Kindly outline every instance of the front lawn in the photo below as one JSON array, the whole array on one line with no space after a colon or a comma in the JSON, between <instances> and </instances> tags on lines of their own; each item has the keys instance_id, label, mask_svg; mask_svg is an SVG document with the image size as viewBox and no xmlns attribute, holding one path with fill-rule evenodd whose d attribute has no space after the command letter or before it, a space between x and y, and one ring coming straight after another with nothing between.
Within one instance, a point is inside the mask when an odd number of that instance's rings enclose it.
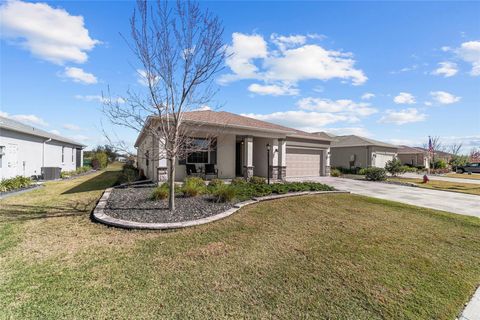
<instances>
[{"instance_id":1,"label":"front lawn","mask_svg":"<svg viewBox=\"0 0 480 320\"><path fill-rule=\"evenodd\" d=\"M428 183L423 183L423 179L391 177L393 178L388 178L389 181L393 181L413 183L419 187L430 189L456 192L476 195L480 195L480 184L464 183L454 182L439 180L435 180L431 179Z\"/></svg>"},{"instance_id":2,"label":"front lawn","mask_svg":"<svg viewBox=\"0 0 480 320\"><path fill-rule=\"evenodd\" d=\"M0 225L0 318L28 319L33 318L103 319L164 318L270 318L293 319L301 318L358 319L455 319L480 281L480 219L457 215L364 197L344 194L305 196L264 202L243 208L231 217L214 223L173 232L130 231L107 227L91 222L89 211L94 201L106 186L113 184L119 171L106 171L92 176L52 183L43 189L0 201L3 220ZM80 204L80 210L71 210L75 202ZM44 214L37 212L41 206Z\"/></svg>"},{"instance_id":3,"label":"front lawn","mask_svg":"<svg viewBox=\"0 0 480 320\"><path fill-rule=\"evenodd\" d=\"M445 176L454 178L469 179L480 180L480 174L472 174L470 175L466 173L464 174L452 173L450 173L445 175Z\"/></svg>"}]
</instances>

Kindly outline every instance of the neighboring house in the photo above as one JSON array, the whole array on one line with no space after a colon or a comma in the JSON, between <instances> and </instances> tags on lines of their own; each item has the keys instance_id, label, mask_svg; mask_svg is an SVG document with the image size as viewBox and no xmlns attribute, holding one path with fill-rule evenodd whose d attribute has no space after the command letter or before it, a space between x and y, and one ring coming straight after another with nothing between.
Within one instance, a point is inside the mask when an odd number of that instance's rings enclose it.
<instances>
[{"instance_id":1,"label":"neighboring house","mask_svg":"<svg viewBox=\"0 0 480 320\"><path fill-rule=\"evenodd\" d=\"M199 172L208 164L214 164L219 178L227 178L259 176L266 177L270 168L270 177L274 180L283 180L289 177L298 177L321 176L329 175L329 151L331 139L327 135L309 133L227 112L202 111L185 112L183 119L183 125L188 127L192 137L196 138L195 145L205 145L206 149L192 153L185 159L177 159L175 181L182 181L187 175L186 165L194 165ZM149 178L155 181L166 181L167 163L166 159L158 159L154 155L163 154L159 151L160 145L152 136L148 136L143 129L134 145L137 149L137 166ZM145 125L150 126L152 121L159 121L159 117L150 117ZM267 143L270 147L270 163L267 165ZM205 143L206 136L215 143Z\"/></svg>"},{"instance_id":2,"label":"neighboring house","mask_svg":"<svg viewBox=\"0 0 480 320\"><path fill-rule=\"evenodd\" d=\"M59 136L31 126L26 125L8 118L0 117L0 179L10 178L18 175L28 177L41 175L42 167L58 167L65 171L70 171L82 166L83 160L83 149L85 146L70 139Z\"/></svg>"},{"instance_id":3,"label":"neighboring house","mask_svg":"<svg viewBox=\"0 0 480 320\"><path fill-rule=\"evenodd\" d=\"M442 151L435 151L434 156L435 161L441 159L448 163L449 163L452 158L454 155L450 153ZM428 149L422 148L418 148L427 154L428 154Z\"/></svg>"},{"instance_id":4,"label":"neighboring house","mask_svg":"<svg viewBox=\"0 0 480 320\"><path fill-rule=\"evenodd\" d=\"M398 147L387 143L355 135L347 135L343 136L333 136L333 140L331 146L331 150L330 163L332 167L354 168L357 167L363 168L370 167L377 167L384 168L387 161L389 161L395 158L397 153Z\"/></svg>"},{"instance_id":5,"label":"neighboring house","mask_svg":"<svg viewBox=\"0 0 480 320\"><path fill-rule=\"evenodd\" d=\"M400 145L398 152L398 157L402 164L417 167L424 167L428 169L429 167L428 151L422 148L405 146L406 145Z\"/></svg>"}]
</instances>

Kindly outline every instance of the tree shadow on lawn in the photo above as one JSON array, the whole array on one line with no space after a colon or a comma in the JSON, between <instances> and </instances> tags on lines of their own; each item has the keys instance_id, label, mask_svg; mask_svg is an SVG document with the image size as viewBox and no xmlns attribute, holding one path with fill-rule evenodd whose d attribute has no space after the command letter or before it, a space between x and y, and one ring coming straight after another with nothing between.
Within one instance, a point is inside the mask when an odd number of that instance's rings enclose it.
<instances>
[{"instance_id":1,"label":"tree shadow on lawn","mask_svg":"<svg viewBox=\"0 0 480 320\"><path fill-rule=\"evenodd\" d=\"M19 221L60 217L88 214L90 210L89 210L94 201L91 201L87 203L77 202L73 202L60 206L31 205L13 204L5 204L0 207L0 223Z\"/></svg>"},{"instance_id":2,"label":"tree shadow on lawn","mask_svg":"<svg viewBox=\"0 0 480 320\"><path fill-rule=\"evenodd\" d=\"M105 171L99 175L83 182L80 184L62 193L62 195L93 191L99 190L103 190L116 184L118 180L119 176L119 171Z\"/></svg>"}]
</instances>

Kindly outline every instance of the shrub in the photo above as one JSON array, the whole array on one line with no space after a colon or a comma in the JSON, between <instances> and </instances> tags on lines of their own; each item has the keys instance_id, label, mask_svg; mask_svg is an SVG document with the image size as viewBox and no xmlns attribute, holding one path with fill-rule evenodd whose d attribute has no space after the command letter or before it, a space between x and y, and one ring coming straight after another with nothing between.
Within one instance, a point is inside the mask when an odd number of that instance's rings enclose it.
<instances>
[{"instance_id":1,"label":"shrub","mask_svg":"<svg viewBox=\"0 0 480 320\"><path fill-rule=\"evenodd\" d=\"M402 168L404 172L417 172L417 168L409 166L403 166L403 168Z\"/></svg>"},{"instance_id":2,"label":"shrub","mask_svg":"<svg viewBox=\"0 0 480 320\"><path fill-rule=\"evenodd\" d=\"M249 183L254 184L260 185L262 184L266 184L266 179L263 177L253 176L249 179Z\"/></svg>"},{"instance_id":3,"label":"shrub","mask_svg":"<svg viewBox=\"0 0 480 320\"><path fill-rule=\"evenodd\" d=\"M341 176L341 172L340 170L333 168L335 169L331 169L330 174L333 177L339 177Z\"/></svg>"},{"instance_id":4,"label":"shrub","mask_svg":"<svg viewBox=\"0 0 480 320\"><path fill-rule=\"evenodd\" d=\"M100 151L99 152L95 152L92 156L92 167L97 170L105 168L108 164L108 157L106 152Z\"/></svg>"},{"instance_id":5,"label":"shrub","mask_svg":"<svg viewBox=\"0 0 480 320\"><path fill-rule=\"evenodd\" d=\"M33 180L31 178L27 178L22 176L16 176L16 177L8 179L4 179L0 181L0 192L5 192L28 187L32 184L33 184Z\"/></svg>"},{"instance_id":6,"label":"shrub","mask_svg":"<svg viewBox=\"0 0 480 320\"><path fill-rule=\"evenodd\" d=\"M359 174L359 171L362 169L359 167L346 168L344 167L337 167L334 169L338 169L342 174Z\"/></svg>"},{"instance_id":7,"label":"shrub","mask_svg":"<svg viewBox=\"0 0 480 320\"><path fill-rule=\"evenodd\" d=\"M289 192L289 188L288 184L278 183L276 183L271 185L271 189L272 193L283 194L285 194Z\"/></svg>"},{"instance_id":8,"label":"shrub","mask_svg":"<svg viewBox=\"0 0 480 320\"><path fill-rule=\"evenodd\" d=\"M204 182L201 178L197 177L192 177L185 179L183 186L181 188L182 193L187 197L194 197L199 195L205 193L206 189L206 187Z\"/></svg>"},{"instance_id":9,"label":"shrub","mask_svg":"<svg viewBox=\"0 0 480 320\"><path fill-rule=\"evenodd\" d=\"M151 199L154 200L158 201L159 200L164 200L168 198L169 194L169 187L167 183L164 183L160 186L156 187L153 191L151 195Z\"/></svg>"},{"instance_id":10,"label":"shrub","mask_svg":"<svg viewBox=\"0 0 480 320\"><path fill-rule=\"evenodd\" d=\"M446 161L442 159L439 159L434 162L434 166L431 166L432 168L437 169L445 169L449 166L448 165Z\"/></svg>"},{"instance_id":11,"label":"shrub","mask_svg":"<svg viewBox=\"0 0 480 320\"><path fill-rule=\"evenodd\" d=\"M371 167L366 169L365 179L371 181L384 181L387 179L386 174L386 170L382 168Z\"/></svg>"},{"instance_id":12,"label":"shrub","mask_svg":"<svg viewBox=\"0 0 480 320\"><path fill-rule=\"evenodd\" d=\"M361 168L358 172L359 175L366 175L366 168Z\"/></svg>"},{"instance_id":13,"label":"shrub","mask_svg":"<svg viewBox=\"0 0 480 320\"><path fill-rule=\"evenodd\" d=\"M224 185L224 181L219 179L213 179L209 182L208 187L209 187L213 189L215 189Z\"/></svg>"},{"instance_id":14,"label":"shrub","mask_svg":"<svg viewBox=\"0 0 480 320\"><path fill-rule=\"evenodd\" d=\"M243 178L234 178L233 180L232 178L231 185L243 185L247 183L247 181Z\"/></svg>"},{"instance_id":15,"label":"shrub","mask_svg":"<svg viewBox=\"0 0 480 320\"><path fill-rule=\"evenodd\" d=\"M80 167L76 169L76 173L79 174L87 172L91 170L92 169L91 166L83 166L81 167Z\"/></svg>"},{"instance_id":16,"label":"shrub","mask_svg":"<svg viewBox=\"0 0 480 320\"><path fill-rule=\"evenodd\" d=\"M405 168L402 164L400 160L395 158L387 162L385 166L386 171L387 171L393 176L398 176L396 175L401 174L405 173Z\"/></svg>"},{"instance_id":17,"label":"shrub","mask_svg":"<svg viewBox=\"0 0 480 320\"><path fill-rule=\"evenodd\" d=\"M222 184L222 185L217 186L213 194L217 202L230 202L234 200L236 198L237 190L234 186L230 186Z\"/></svg>"}]
</instances>

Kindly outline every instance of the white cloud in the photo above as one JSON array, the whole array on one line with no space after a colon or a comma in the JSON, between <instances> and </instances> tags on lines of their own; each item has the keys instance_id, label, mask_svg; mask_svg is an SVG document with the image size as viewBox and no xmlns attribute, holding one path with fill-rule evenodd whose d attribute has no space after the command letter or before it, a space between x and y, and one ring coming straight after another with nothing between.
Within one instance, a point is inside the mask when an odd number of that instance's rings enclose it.
<instances>
[{"instance_id":1,"label":"white cloud","mask_svg":"<svg viewBox=\"0 0 480 320\"><path fill-rule=\"evenodd\" d=\"M430 101L426 101L423 103L427 106L432 106L432 102Z\"/></svg>"},{"instance_id":2,"label":"white cloud","mask_svg":"<svg viewBox=\"0 0 480 320\"><path fill-rule=\"evenodd\" d=\"M297 106L301 109L305 110L314 111L337 113L344 112L351 116L367 116L376 113L378 109L372 108L370 104L365 102L357 103L351 100L345 99L334 100L319 98L308 97L302 99L297 102Z\"/></svg>"},{"instance_id":3,"label":"white cloud","mask_svg":"<svg viewBox=\"0 0 480 320\"><path fill-rule=\"evenodd\" d=\"M367 137L372 136L372 135L368 130L363 127L341 127L337 128L325 128L324 131L336 135L355 135Z\"/></svg>"},{"instance_id":4,"label":"white cloud","mask_svg":"<svg viewBox=\"0 0 480 320\"><path fill-rule=\"evenodd\" d=\"M307 39L307 37L303 35L296 35L286 36L280 35L273 33L270 37L271 41L278 46L278 48L282 51L286 50L287 48L291 48L296 46L305 44Z\"/></svg>"},{"instance_id":5,"label":"white cloud","mask_svg":"<svg viewBox=\"0 0 480 320\"><path fill-rule=\"evenodd\" d=\"M268 114L242 114L245 116L282 125L289 127L311 132L317 131L321 131L324 126L341 121L347 121L350 119L348 115L328 113L313 112L299 111L287 111L283 112L276 112Z\"/></svg>"},{"instance_id":6,"label":"white cloud","mask_svg":"<svg viewBox=\"0 0 480 320\"><path fill-rule=\"evenodd\" d=\"M407 108L409 109L398 110L400 111L392 110L386 110L386 114L378 122L387 123L393 123L398 125L402 125L404 124L424 121L426 118L426 114L420 112L414 108Z\"/></svg>"},{"instance_id":7,"label":"white cloud","mask_svg":"<svg viewBox=\"0 0 480 320\"><path fill-rule=\"evenodd\" d=\"M413 71L417 69L418 69L419 66L416 64L406 67L403 68L399 70L389 72L391 73L389 74L397 74L406 72Z\"/></svg>"},{"instance_id":8,"label":"white cloud","mask_svg":"<svg viewBox=\"0 0 480 320\"><path fill-rule=\"evenodd\" d=\"M456 63L445 61L447 62L440 62L438 68L432 72L432 74L441 76L448 77L454 76L458 72L458 68Z\"/></svg>"},{"instance_id":9,"label":"white cloud","mask_svg":"<svg viewBox=\"0 0 480 320\"><path fill-rule=\"evenodd\" d=\"M92 74L90 73L85 72L83 69L75 67L66 67L63 76L72 79L74 82L86 84L94 84L98 82L97 78Z\"/></svg>"},{"instance_id":10,"label":"white cloud","mask_svg":"<svg viewBox=\"0 0 480 320\"><path fill-rule=\"evenodd\" d=\"M35 115L31 114L19 114L11 115L6 112L0 112L0 116L18 121L24 123L26 123L32 125L36 125L44 127L48 126L49 124L41 118Z\"/></svg>"},{"instance_id":11,"label":"white cloud","mask_svg":"<svg viewBox=\"0 0 480 320\"><path fill-rule=\"evenodd\" d=\"M451 47L447 46L442 46L441 49L444 53L445 52L451 51Z\"/></svg>"},{"instance_id":12,"label":"white cloud","mask_svg":"<svg viewBox=\"0 0 480 320\"><path fill-rule=\"evenodd\" d=\"M77 125L73 124L72 124L64 124L62 127L65 129L73 131L78 131L82 129Z\"/></svg>"},{"instance_id":13,"label":"white cloud","mask_svg":"<svg viewBox=\"0 0 480 320\"><path fill-rule=\"evenodd\" d=\"M55 130L51 130L48 132L58 135L60 135L60 132L59 131L54 129Z\"/></svg>"},{"instance_id":14,"label":"white cloud","mask_svg":"<svg viewBox=\"0 0 480 320\"><path fill-rule=\"evenodd\" d=\"M399 95L395 96L393 101L397 104L414 104L416 103L415 98L412 94L405 92L400 92Z\"/></svg>"},{"instance_id":15,"label":"white cloud","mask_svg":"<svg viewBox=\"0 0 480 320\"><path fill-rule=\"evenodd\" d=\"M368 100L374 98L376 95L372 93L366 92L368 93L364 93L361 97L362 100Z\"/></svg>"},{"instance_id":16,"label":"white cloud","mask_svg":"<svg viewBox=\"0 0 480 320\"><path fill-rule=\"evenodd\" d=\"M460 48L457 48L456 51L457 55L466 62L473 64L470 73L473 76L480 76L480 41L469 41L461 44Z\"/></svg>"},{"instance_id":17,"label":"white cloud","mask_svg":"<svg viewBox=\"0 0 480 320\"><path fill-rule=\"evenodd\" d=\"M207 105L204 105L194 110L191 111L208 111L213 109L211 107Z\"/></svg>"},{"instance_id":18,"label":"white cloud","mask_svg":"<svg viewBox=\"0 0 480 320\"><path fill-rule=\"evenodd\" d=\"M2 30L1 35L5 38L14 41L34 55L44 60L59 64L66 62L84 63L88 58L87 52L93 49L100 41L92 39L89 35L89 31L84 27L84 20L82 16L73 16L63 9L54 8L44 3L34 3L18 1L6 1L0 8L0 26Z\"/></svg>"},{"instance_id":19,"label":"white cloud","mask_svg":"<svg viewBox=\"0 0 480 320\"><path fill-rule=\"evenodd\" d=\"M297 88L291 87L287 85L263 85L255 83L249 86L248 89L251 92L261 95L283 96L286 95L297 95L299 94L299 90Z\"/></svg>"},{"instance_id":20,"label":"white cloud","mask_svg":"<svg viewBox=\"0 0 480 320\"><path fill-rule=\"evenodd\" d=\"M390 143L398 146L401 145L412 146L417 145L419 140L417 139L413 140L411 139L393 138L391 139L387 139L386 141Z\"/></svg>"},{"instance_id":21,"label":"white cloud","mask_svg":"<svg viewBox=\"0 0 480 320\"><path fill-rule=\"evenodd\" d=\"M440 104L451 104L460 101L461 97L455 96L454 95L444 91L433 91L435 92L430 92L430 96L431 95L433 100Z\"/></svg>"},{"instance_id":22,"label":"white cloud","mask_svg":"<svg viewBox=\"0 0 480 320\"><path fill-rule=\"evenodd\" d=\"M271 40L280 50L274 50L269 52L267 43L262 35L250 35L239 33L232 33L232 45L228 47L228 53L232 55L225 60L232 73L222 75L219 80L222 85L232 81L243 79L254 79L266 81L270 85L276 82L293 85L302 80L328 80L336 78L350 81L355 85L363 84L367 79L362 70L355 68L351 53L345 53L338 51L328 50L316 44L307 44L307 39L316 38L312 36L295 35L287 36L272 34Z\"/></svg>"},{"instance_id":23,"label":"white cloud","mask_svg":"<svg viewBox=\"0 0 480 320\"><path fill-rule=\"evenodd\" d=\"M108 103L112 102L113 103L124 104L126 101L122 98L121 97L113 98L111 101L109 98L103 97L100 95L75 95L75 98L81 100L88 102Z\"/></svg>"}]
</instances>

